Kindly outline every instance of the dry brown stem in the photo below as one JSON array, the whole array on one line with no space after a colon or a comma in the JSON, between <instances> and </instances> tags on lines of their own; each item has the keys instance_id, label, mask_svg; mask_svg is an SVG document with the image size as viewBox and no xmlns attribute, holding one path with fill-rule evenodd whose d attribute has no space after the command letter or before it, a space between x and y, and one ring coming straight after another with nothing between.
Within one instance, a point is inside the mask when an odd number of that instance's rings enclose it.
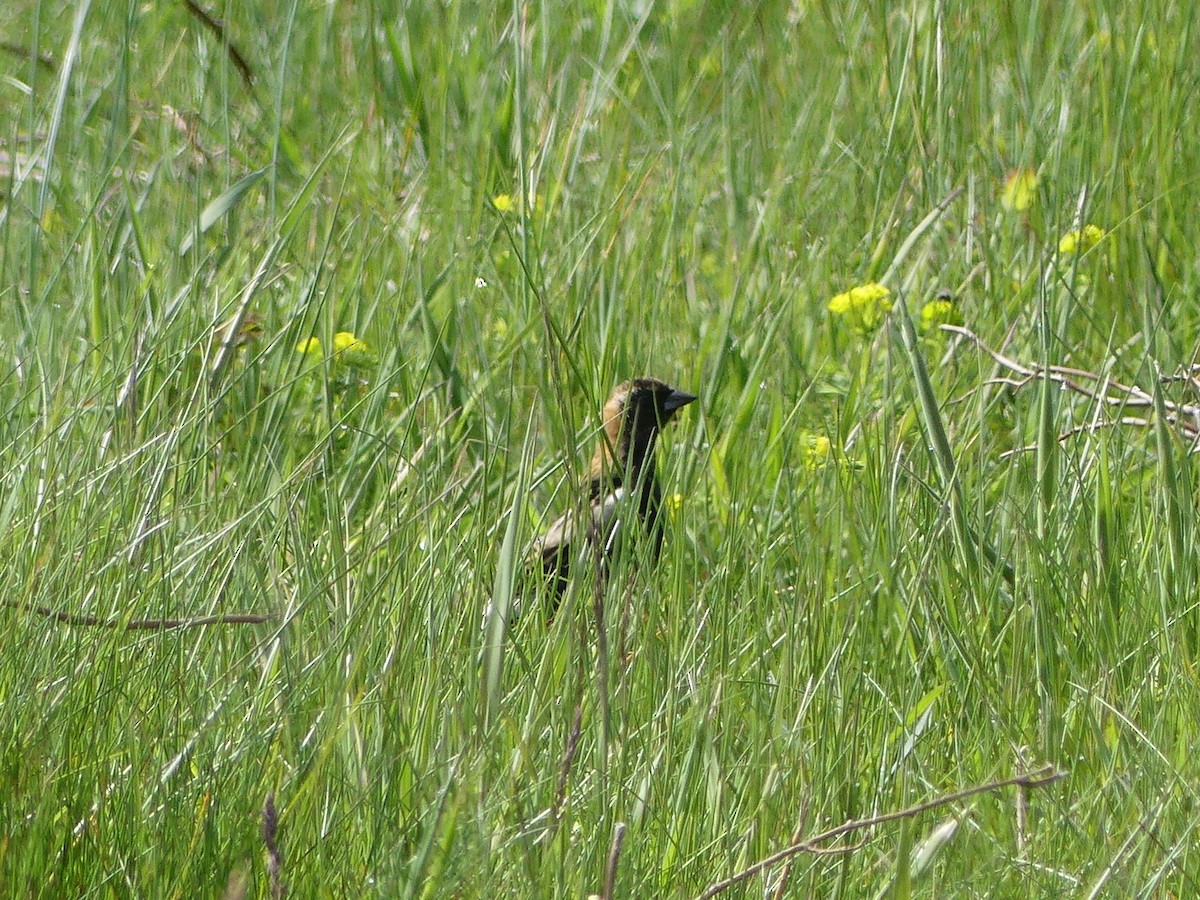
<instances>
[{"instance_id":1,"label":"dry brown stem","mask_svg":"<svg viewBox=\"0 0 1200 900\"><path fill-rule=\"evenodd\" d=\"M843 835L901 819L911 818L930 810L955 803L973 796L1011 786L1019 786L1025 789L1043 787L1066 777L1066 773L1049 764L1037 770L1026 772L1010 778L974 786L900 810L867 818L847 821L841 825L802 840L755 863L746 869L722 881L709 886L696 900L706 900L747 879L764 871L778 863L804 852L829 852L830 848L818 846ZM858 847L836 848L834 852L850 852Z\"/></svg>"}]
</instances>

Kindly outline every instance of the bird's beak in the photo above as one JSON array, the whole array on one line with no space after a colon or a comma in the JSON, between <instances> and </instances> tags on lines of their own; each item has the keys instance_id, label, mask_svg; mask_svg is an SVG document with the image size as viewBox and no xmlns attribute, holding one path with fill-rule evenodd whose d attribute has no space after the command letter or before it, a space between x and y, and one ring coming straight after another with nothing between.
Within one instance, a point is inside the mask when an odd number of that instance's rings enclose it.
<instances>
[{"instance_id":1,"label":"bird's beak","mask_svg":"<svg viewBox=\"0 0 1200 900\"><path fill-rule=\"evenodd\" d=\"M696 395L678 390L673 390L666 398L663 402L663 411L669 415L698 399Z\"/></svg>"}]
</instances>

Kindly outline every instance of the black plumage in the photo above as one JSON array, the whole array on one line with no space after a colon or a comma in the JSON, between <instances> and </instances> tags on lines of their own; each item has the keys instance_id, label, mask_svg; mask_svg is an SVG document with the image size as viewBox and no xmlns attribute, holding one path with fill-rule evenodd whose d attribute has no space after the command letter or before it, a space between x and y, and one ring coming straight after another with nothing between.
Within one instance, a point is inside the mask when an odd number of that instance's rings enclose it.
<instances>
[{"instance_id":1,"label":"black plumage","mask_svg":"<svg viewBox=\"0 0 1200 900\"><path fill-rule=\"evenodd\" d=\"M603 409L603 437L590 462L584 485L589 501L584 528L580 528L578 510L570 510L559 517L531 547L532 564L545 576L556 604L566 586L573 564L594 555L607 562L623 530L622 519L635 518L650 541L650 560L657 561L661 549L662 529L658 519L661 503L661 489L657 477L654 452L659 431L683 407L697 400L695 395L676 389L656 378L639 377L618 385Z\"/></svg>"}]
</instances>

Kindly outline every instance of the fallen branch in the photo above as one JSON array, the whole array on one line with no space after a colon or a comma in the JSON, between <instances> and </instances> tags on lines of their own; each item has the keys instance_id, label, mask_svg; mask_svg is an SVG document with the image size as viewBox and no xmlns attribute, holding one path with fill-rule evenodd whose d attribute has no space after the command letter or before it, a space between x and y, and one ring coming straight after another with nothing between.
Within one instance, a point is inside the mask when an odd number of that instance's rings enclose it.
<instances>
[{"instance_id":1,"label":"fallen branch","mask_svg":"<svg viewBox=\"0 0 1200 900\"><path fill-rule=\"evenodd\" d=\"M1105 406L1123 409L1153 409L1155 402L1154 395L1136 385L1127 385L1096 372L1065 366L1021 362L991 348L974 331L961 326L942 324L941 330L958 335L971 341L1000 367L1019 376L1014 378L1000 376L986 380L985 384L1002 385L1017 390L1043 378ZM1179 403L1162 398L1166 421L1177 429L1184 438L1195 446L1200 440L1200 405ZM1123 417L1113 423L1097 422L1089 425L1074 427L1058 436L1059 441L1112 424L1148 426L1152 420L1135 417ZM1158 380L1161 385L1185 383L1200 396L1200 370L1193 365L1187 372L1161 376ZM1005 455L1022 452L1028 448L1022 448Z\"/></svg>"},{"instance_id":2,"label":"fallen branch","mask_svg":"<svg viewBox=\"0 0 1200 900\"><path fill-rule=\"evenodd\" d=\"M901 819L911 818L930 810L955 803L967 798L1007 787L1018 786L1026 789L1046 786L1065 777L1066 773L1050 764L1040 769L1020 774L1010 778L978 785L897 811L863 819L851 820L841 825L798 842L755 863L748 868L725 880L709 886L696 900L706 900L800 853L811 852L829 852L829 848L818 846L843 835Z\"/></svg>"},{"instance_id":3,"label":"fallen branch","mask_svg":"<svg viewBox=\"0 0 1200 900\"><path fill-rule=\"evenodd\" d=\"M26 611L72 626L118 629L129 631L152 630L162 630L230 624L263 624L271 620L272 616L252 614L222 614L186 619L143 619L127 621L116 618L106 619L89 615L68 613L46 607L7 599L0 601L1 606Z\"/></svg>"}]
</instances>

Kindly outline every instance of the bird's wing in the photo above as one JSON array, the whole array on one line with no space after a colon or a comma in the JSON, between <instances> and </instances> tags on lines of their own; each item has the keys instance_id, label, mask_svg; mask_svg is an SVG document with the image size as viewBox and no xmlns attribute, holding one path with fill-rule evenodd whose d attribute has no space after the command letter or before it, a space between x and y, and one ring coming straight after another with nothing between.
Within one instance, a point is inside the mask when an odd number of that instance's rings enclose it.
<instances>
[{"instance_id":1,"label":"bird's wing","mask_svg":"<svg viewBox=\"0 0 1200 900\"><path fill-rule=\"evenodd\" d=\"M606 553L611 550L611 544L620 525L620 507L626 492L622 486L590 504L590 521L587 537L600 536ZM556 557L573 543L576 529L576 516L573 510L563 514L551 524L544 535L535 541L533 549L545 560Z\"/></svg>"},{"instance_id":2,"label":"bird's wing","mask_svg":"<svg viewBox=\"0 0 1200 900\"><path fill-rule=\"evenodd\" d=\"M568 511L553 522L544 534L534 542L533 549L544 558L558 555L562 548L570 544L574 531L574 516L572 511Z\"/></svg>"},{"instance_id":3,"label":"bird's wing","mask_svg":"<svg viewBox=\"0 0 1200 900\"><path fill-rule=\"evenodd\" d=\"M592 533L602 540L605 554L611 553L621 524L620 513L620 508L626 493L625 487L619 487L591 505L592 523Z\"/></svg>"}]
</instances>

